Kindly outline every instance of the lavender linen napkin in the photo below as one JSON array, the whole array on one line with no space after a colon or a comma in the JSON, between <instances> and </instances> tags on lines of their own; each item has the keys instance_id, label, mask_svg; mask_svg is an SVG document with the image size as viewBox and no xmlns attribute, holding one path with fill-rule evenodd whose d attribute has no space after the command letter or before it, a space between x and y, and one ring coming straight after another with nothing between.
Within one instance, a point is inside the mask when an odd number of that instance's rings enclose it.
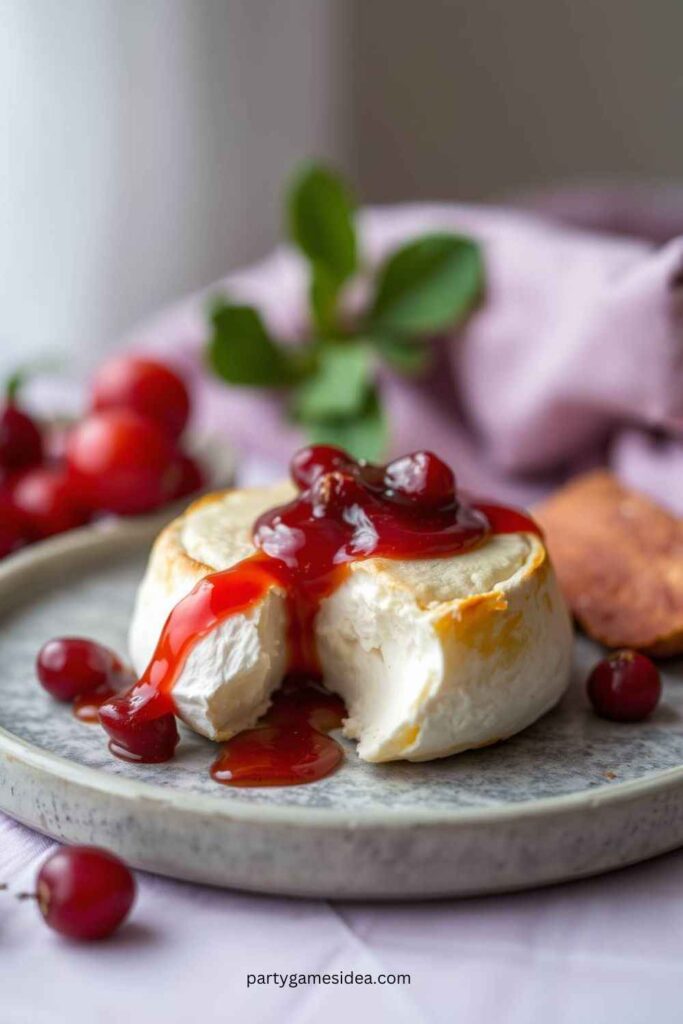
<instances>
[{"instance_id":1,"label":"lavender linen napkin","mask_svg":"<svg viewBox=\"0 0 683 1024\"><path fill-rule=\"evenodd\" d=\"M549 216L546 196L543 213L500 207L418 204L365 210L359 218L365 263L370 267L396 246L424 231L449 230L474 235L484 247L488 281L485 301L461 332L435 342L435 364L427 378L415 383L387 375L382 383L392 426L391 451L395 453L427 446L450 460L465 487L513 501L529 502L575 470L601 463L612 465L623 478L683 513L683 236L657 246L651 241L581 229L561 219ZM283 247L256 266L237 273L155 318L128 340L134 347L179 360L196 384L201 426L221 430L243 451L282 464L303 437L285 421L279 399L254 391L231 388L210 377L201 360L206 327L203 312L207 296L219 291L258 305L275 333L295 340L306 327L306 271L295 254ZM350 299L351 306L363 297L362 279ZM641 194L641 225L648 217ZM608 223L615 228L613 199ZM594 222L596 202L589 206Z\"/></svg>"}]
</instances>

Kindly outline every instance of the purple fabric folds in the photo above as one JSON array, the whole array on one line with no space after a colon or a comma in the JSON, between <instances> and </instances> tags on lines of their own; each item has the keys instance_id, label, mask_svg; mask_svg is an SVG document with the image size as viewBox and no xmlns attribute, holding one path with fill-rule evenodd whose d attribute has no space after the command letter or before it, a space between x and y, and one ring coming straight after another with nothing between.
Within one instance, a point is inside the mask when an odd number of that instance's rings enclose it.
<instances>
[{"instance_id":1,"label":"purple fabric folds","mask_svg":"<svg viewBox=\"0 0 683 1024\"><path fill-rule=\"evenodd\" d=\"M615 210L629 210L642 233L647 231L647 192L633 193L634 213L625 197L599 191L583 205L590 210L592 231L566 223L573 205L544 196L540 212L500 207L419 204L366 210L359 217L365 264L370 267L396 246L425 231L449 230L474 236L484 245L488 291L481 306L461 331L434 342L435 365L425 379L405 381L387 373L382 382L392 427L391 453L431 447L453 464L464 487L514 501L529 502L572 472L596 464L608 463L626 480L683 513L683 236L664 242L595 231L601 201L611 231L620 229ZM234 275L158 317L131 337L133 346L179 360L197 386L200 426L223 431L240 450L283 464L302 436L284 420L278 398L254 391L230 388L209 376L201 361L205 329L203 312L207 294L221 291L258 306L274 332L293 341L306 329L306 275L298 256L282 248L261 263ZM664 238L661 204L654 207L652 238ZM362 300L364 283L361 279L350 297L350 306Z\"/></svg>"}]
</instances>

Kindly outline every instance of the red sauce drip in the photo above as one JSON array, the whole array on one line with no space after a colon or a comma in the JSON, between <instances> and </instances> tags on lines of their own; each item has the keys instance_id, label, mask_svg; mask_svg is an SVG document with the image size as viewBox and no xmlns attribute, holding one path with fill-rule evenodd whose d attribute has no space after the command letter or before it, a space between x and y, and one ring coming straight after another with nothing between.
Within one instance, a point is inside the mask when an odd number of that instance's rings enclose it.
<instances>
[{"instance_id":1,"label":"red sauce drip","mask_svg":"<svg viewBox=\"0 0 683 1024\"><path fill-rule=\"evenodd\" d=\"M540 527L532 518L520 510L492 504L477 502L474 507L480 512L484 514L489 522L490 534L495 535L524 532L541 535Z\"/></svg>"},{"instance_id":2,"label":"red sauce drip","mask_svg":"<svg viewBox=\"0 0 683 1024\"><path fill-rule=\"evenodd\" d=\"M326 733L341 726L346 710L340 698L312 685L301 686L295 683L286 685L275 695L272 706L255 727L242 732L223 745L221 752L211 768L212 779L220 783L240 787L296 785L320 780L336 770L344 756L342 747Z\"/></svg>"},{"instance_id":3,"label":"red sauce drip","mask_svg":"<svg viewBox=\"0 0 683 1024\"><path fill-rule=\"evenodd\" d=\"M150 663L140 680L124 698L126 713L139 734L140 726L176 712L171 690L193 645L226 618L247 610L275 585L286 593L289 606L289 671L319 677L313 625L321 601L336 589L349 570L350 563L372 557L403 559L447 557L473 549L493 533L539 531L533 521L519 512L493 505L471 506L458 501L453 473L431 453L417 453L384 467L356 463L339 450L317 446L296 455L291 469L300 494L291 502L262 514L253 527L256 553L230 569L207 576L170 613ZM291 691L277 699L263 723L230 741L212 770L213 778L235 785L277 785L308 781L299 770L302 764L316 764L312 777L319 778L335 768L342 754L336 744L311 722L307 700ZM137 740L135 760L145 760L144 751ZM154 760L161 760L157 743Z\"/></svg>"},{"instance_id":4,"label":"red sauce drip","mask_svg":"<svg viewBox=\"0 0 683 1024\"><path fill-rule=\"evenodd\" d=\"M117 690L108 686L102 686L89 693L82 694L74 700L72 707L73 714L78 720L87 724L99 724L99 709L112 698L117 695Z\"/></svg>"}]
</instances>

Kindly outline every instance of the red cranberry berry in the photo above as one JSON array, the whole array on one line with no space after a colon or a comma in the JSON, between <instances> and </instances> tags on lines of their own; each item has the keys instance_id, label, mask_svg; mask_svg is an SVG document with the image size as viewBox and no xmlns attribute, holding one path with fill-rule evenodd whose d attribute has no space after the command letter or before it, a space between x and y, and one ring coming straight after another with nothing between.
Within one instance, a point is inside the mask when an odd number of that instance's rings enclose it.
<instances>
[{"instance_id":1,"label":"red cranberry berry","mask_svg":"<svg viewBox=\"0 0 683 1024\"><path fill-rule=\"evenodd\" d=\"M348 454L341 449L333 446L323 445L314 445L300 449L293 457L290 464L290 473L293 481L299 490L307 490L322 474L338 471L346 472L355 467L356 463Z\"/></svg>"},{"instance_id":2,"label":"red cranberry berry","mask_svg":"<svg viewBox=\"0 0 683 1024\"><path fill-rule=\"evenodd\" d=\"M201 489L204 484L204 475L197 461L186 453L180 452L175 456L174 465L177 476L171 496L174 499L186 497L195 493Z\"/></svg>"},{"instance_id":3,"label":"red cranberry berry","mask_svg":"<svg viewBox=\"0 0 683 1024\"><path fill-rule=\"evenodd\" d=\"M81 500L77 487L65 468L57 466L42 466L30 469L22 474L12 489L12 499L15 506L25 518L33 537L41 539L81 526L88 521L89 515Z\"/></svg>"},{"instance_id":4,"label":"red cranberry berry","mask_svg":"<svg viewBox=\"0 0 683 1024\"><path fill-rule=\"evenodd\" d=\"M121 859L106 850L84 846L63 847L49 857L42 866L37 878L37 895L40 912L49 927L67 937L82 940L102 939L110 935L121 925L128 915L135 899L136 887L132 873Z\"/></svg>"},{"instance_id":5,"label":"red cranberry berry","mask_svg":"<svg viewBox=\"0 0 683 1024\"><path fill-rule=\"evenodd\" d=\"M88 639L77 637L63 637L48 640L40 650L36 662L36 669L39 681L45 690L58 700L71 701L84 694L89 693L103 686L116 687L126 675L126 671L116 654L107 647Z\"/></svg>"},{"instance_id":6,"label":"red cranberry berry","mask_svg":"<svg viewBox=\"0 0 683 1024\"><path fill-rule=\"evenodd\" d=\"M175 440L182 432L188 421L190 410L190 398L183 380L166 365L155 360L132 356L120 356L105 363L98 372L93 383L92 404L96 411L118 408L127 408L156 421L168 436Z\"/></svg>"},{"instance_id":7,"label":"red cranberry berry","mask_svg":"<svg viewBox=\"0 0 683 1024\"><path fill-rule=\"evenodd\" d=\"M111 739L110 750L122 759L147 763L160 763L172 759L179 737L175 717L169 713L156 718L145 719L135 715L129 695L124 695L108 702L101 707L99 713L101 723Z\"/></svg>"},{"instance_id":8,"label":"red cranberry berry","mask_svg":"<svg viewBox=\"0 0 683 1024\"><path fill-rule=\"evenodd\" d=\"M661 682L658 670L651 660L644 655L628 650L620 650L597 663L587 681L588 696L596 713L602 717L616 721L629 722L639 721L647 717L657 706L661 693Z\"/></svg>"},{"instance_id":9,"label":"red cranberry berry","mask_svg":"<svg viewBox=\"0 0 683 1024\"><path fill-rule=\"evenodd\" d=\"M90 415L73 429L67 443L67 460L69 468L83 495L92 508L125 515L146 512L159 506L170 498L177 480L172 442L157 423L129 409L112 409Z\"/></svg>"},{"instance_id":10,"label":"red cranberry berry","mask_svg":"<svg viewBox=\"0 0 683 1024\"><path fill-rule=\"evenodd\" d=\"M15 378L9 385L7 404L0 414L0 468L10 472L39 464L43 457L43 441L41 433L33 419L16 404L16 393L18 382Z\"/></svg>"},{"instance_id":11,"label":"red cranberry berry","mask_svg":"<svg viewBox=\"0 0 683 1024\"><path fill-rule=\"evenodd\" d=\"M25 518L15 506L9 495L4 492L0 492L0 559L18 550L30 541L31 536L28 524Z\"/></svg>"},{"instance_id":12,"label":"red cranberry berry","mask_svg":"<svg viewBox=\"0 0 683 1024\"><path fill-rule=\"evenodd\" d=\"M450 468L432 452L420 451L400 458L388 464L385 471L384 480L387 496L423 507L434 508L446 506L455 500L456 490L455 476Z\"/></svg>"}]
</instances>

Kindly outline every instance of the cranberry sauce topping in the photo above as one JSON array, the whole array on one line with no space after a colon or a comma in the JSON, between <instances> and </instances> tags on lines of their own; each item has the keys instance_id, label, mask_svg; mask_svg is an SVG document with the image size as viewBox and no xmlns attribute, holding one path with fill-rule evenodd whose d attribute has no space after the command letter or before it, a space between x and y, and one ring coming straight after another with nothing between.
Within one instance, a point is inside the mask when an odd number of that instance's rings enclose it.
<instances>
[{"instance_id":1,"label":"cranberry sauce topping","mask_svg":"<svg viewBox=\"0 0 683 1024\"><path fill-rule=\"evenodd\" d=\"M337 588L352 562L373 557L404 559L453 556L473 548L493 532L539 531L532 521L518 512L489 505L473 507L458 501L455 477L450 469L431 452L417 452L383 467L355 461L339 448L316 446L298 451L292 462L292 478L300 493L292 502L260 515L252 530L256 553L230 569L207 576L171 612L151 661L137 685L127 694L103 706L100 720L113 738L116 753L128 752L137 760L145 760L146 739L156 761L172 757L178 733L168 725L160 730L159 719L173 716L175 708L171 692L185 659L195 642L228 616L244 611L264 596L274 583L286 592L289 605L289 670L319 676L312 626L321 600ZM214 778L229 772L231 781L241 776L235 767L235 739L214 769ZM243 748L264 747L260 728L248 732ZM283 706L277 704L277 721L268 723L268 729L282 733ZM305 715L299 725L319 747L323 737L314 738Z\"/></svg>"},{"instance_id":2,"label":"cranberry sauce topping","mask_svg":"<svg viewBox=\"0 0 683 1024\"><path fill-rule=\"evenodd\" d=\"M430 453L417 453L384 467L355 463L337 449L305 449L297 458L307 458L305 479L295 459L292 476L301 493L289 504L269 510L256 520L253 534L256 547L271 560L279 581L290 595L290 669L316 674L318 670L312 624L321 600L335 589L348 571L349 563L371 557L404 558L427 558L458 553L476 545L490 532L486 516L456 501L454 474ZM412 476L404 467L413 457L417 464ZM441 469L428 474L424 464L438 463ZM431 489L432 477L436 477L436 486ZM422 497L415 497L421 486Z\"/></svg>"},{"instance_id":3,"label":"cranberry sauce topping","mask_svg":"<svg viewBox=\"0 0 683 1024\"><path fill-rule=\"evenodd\" d=\"M275 696L272 706L256 727L244 731L226 743L211 769L212 778L220 783L243 787L293 785L316 781L332 773L343 759L343 748L326 733L341 726L345 713L344 703L339 698L313 685L300 685L292 678Z\"/></svg>"},{"instance_id":4,"label":"cranberry sauce topping","mask_svg":"<svg viewBox=\"0 0 683 1024\"><path fill-rule=\"evenodd\" d=\"M117 696L117 690L107 685L90 692L84 693L74 699L72 707L74 716L80 721L89 724L100 724L99 712L102 706Z\"/></svg>"}]
</instances>

